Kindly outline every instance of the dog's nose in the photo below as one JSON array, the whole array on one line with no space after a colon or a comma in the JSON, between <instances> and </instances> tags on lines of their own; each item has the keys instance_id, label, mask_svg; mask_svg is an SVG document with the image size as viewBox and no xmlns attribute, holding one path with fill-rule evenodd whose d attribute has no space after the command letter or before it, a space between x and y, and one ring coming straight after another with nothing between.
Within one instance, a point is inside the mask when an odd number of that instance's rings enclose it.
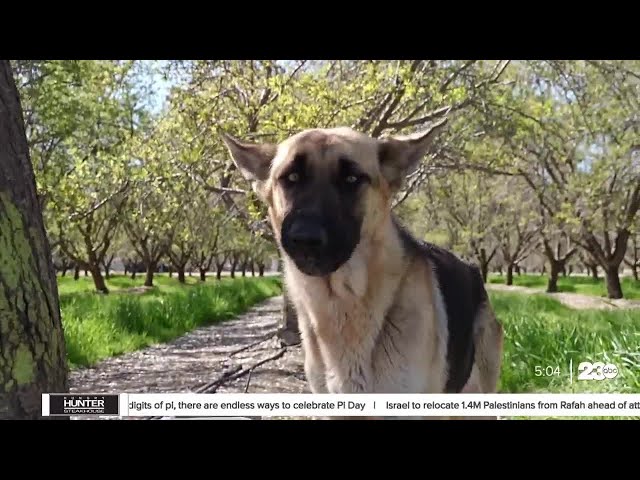
<instances>
[{"instance_id":1,"label":"dog's nose","mask_svg":"<svg viewBox=\"0 0 640 480\"><path fill-rule=\"evenodd\" d=\"M326 231L319 223L303 220L300 221L294 222L289 231L289 240L292 246L303 249L312 249L316 250L321 249L327 246L328 240Z\"/></svg>"}]
</instances>

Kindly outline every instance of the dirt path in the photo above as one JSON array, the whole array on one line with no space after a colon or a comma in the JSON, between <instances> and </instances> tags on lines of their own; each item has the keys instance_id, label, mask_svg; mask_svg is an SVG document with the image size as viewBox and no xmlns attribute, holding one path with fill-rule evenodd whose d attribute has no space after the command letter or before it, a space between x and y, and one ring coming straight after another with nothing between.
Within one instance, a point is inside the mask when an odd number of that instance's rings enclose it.
<instances>
[{"instance_id":1,"label":"dirt path","mask_svg":"<svg viewBox=\"0 0 640 480\"><path fill-rule=\"evenodd\" d=\"M576 309L605 309L628 308L640 308L640 300L618 299L611 299L581 294L561 292L555 293L547 293L542 289L537 289L513 285L509 286L501 284L487 284L487 288L495 290L532 294L544 294L556 299L568 307Z\"/></svg>"},{"instance_id":2,"label":"dirt path","mask_svg":"<svg viewBox=\"0 0 640 480\"><path fill-rule=\"evenodd\" d=\"M183 393L195 391L221 377L224 373L250 367L260 361L279 353L282 348L279 340L273 336L280 326L282 297L272 297L233 320L195 330L168 343L145 348L139 351L107 359L93 367L75 370L70 373L71 393ZM248 383L248 392L277 393L307 393L301 346L288 346L282 356L255 368L250 374L224 384L216 390L220 393L244 393ZM242 348L250 347L246 350L233 354ZM261 339L269 337L266 341L259 343Z\"/></svg>"}]
</instances>

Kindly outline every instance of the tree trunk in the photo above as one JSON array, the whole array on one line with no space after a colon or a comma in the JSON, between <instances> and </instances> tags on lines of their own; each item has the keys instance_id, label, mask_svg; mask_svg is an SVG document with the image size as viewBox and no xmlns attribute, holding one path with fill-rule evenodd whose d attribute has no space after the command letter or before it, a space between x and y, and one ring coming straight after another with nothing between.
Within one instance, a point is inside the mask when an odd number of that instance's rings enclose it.
<instances>
[{"instance_id":1,"label":"tree trunk","mask_svg":"<svg viewBox=\"0 0 640 480\"><path fill-rule=\"evenodd\" d=\"M591 265L589 267L591 274L592 279L597 280L599 279L598 273L598 269L597 265Z\"/></svg>"},{"instance_id":2,"label":"tree trunk","mask_svg":"<svg viewBox=\"0 0 640 480\"><path fill-rule=\"evenodd\" d=\"M96 290L100 293L108 294L109 292L99 266L93 266L90 268L90 272L95 285Z\"/></svg>"},{"instance_id":3,"label":"tree trunk","mask_svg":"<svg viewBox=\"0 0 640 480\"><path fill-rule=\"evenodd\" d=\"M282 311L283 321L283 325L278 334L279 337L282 343L286 345L293 345L297 344L301 341L297 315L294 307L289 300L286 288L286 285L283 289L283 306Z\"/></svg>"},{"instance_id":4,"label":"tree trunk","mask_svg":"<svg viewBox=\"0 0 640 480\"><path fill-rule=\"evenodd\" d=\"M513 271L514 267L512 264L508 264L507 268L506 277L506 285L512 285L513 283Z\"/></svg>"},{"instance_id":5,"label":"tree trunk","mask_svg":"<svg viewBox=\"0 0 640 480\"><path fill-rule=\"evenodd\" d=\"M207 281L206 280L206 276L207 270L205 269L200 269L200 280L203 282Z\"/></svg>"},{"instance_id":6,"label":"tree trunk","mask_svg":"<svg viewBox=\"0 0 640 480\"><path fill-rule=\"evenodd\" d=\"M478 256L479 264L484 284L487 282L489 265L491 259L487 257L486 250L485 248L481 248Z\"/></svg>"},{"instance_id":7,"label":"tree trunk","mask_svg":"<svg viewBox=\"0 0 640 480\"><path fill-rule=\"evenodd\" d=\"M487 282L488 274L489 262L484 262L484 260L481 264L481 271L484 284L485 283Z\"/></svg>"},{"instance_id":8,"label":"tree trunk","mask_svg":"<svg viewBox=\"0 0 640 480\"><path fill-rule=\"evenodd\" d=\"M113 257L110 261L106 262L104 262L105 276L106 279L110 279L110 268L113 261Z\"/></svg>"},{"instance_id":9,"label":"tree trunk","mask_svg":"<svg viewBox=\"0 0 640 480\"><path fill-rule=\"evenodd\" d=\"M550 260L550 274L547 287L547 293L554 293L558 292L557 284L559 275L562 268L561 263L554 260Z\"/></svg>"},{"instance_id":10,"label":"tree trunk","mask_svg":"<svg viewBox=\"0 0 640 480\"><path fill-rule=\"evenodd\" d=\"M84 272L84 276L86 277L90 276L89 275L88 269L85 269Z\"/></svg>"},{"instance_id":11,"label":"tree trunk","mask_svg":"<svg viewBox=\"0 0 640 480\"><path fill-rule=\"evenodd\" d=\"M221 275L224 267L224 263L222 264L217 264L216 262L216 278L217 280L221 280Z\"/></svg>"},{"instance_id":12,"label":"tree trunk","mask_svg":"<svg viewBox=\"0 0 640 480\"><path fill-rule=\"evenodd\" d=\"M183 284L186 283L185 272L185 268L183 267L179 267L176 269L178 273L178 281Z\"/></svg>"},{"instance_id":13,"label":"tree trunk","mask_svg":"<svg viewBox=\"0 0 640 480\"><path fill-rule=\"evenodd\" d=\"M619 275L618 266L608 266L605 271L607 292L608 298L615 299L619 299L623 298L623 294L620 281Z\"/></svg>"},{"instance_id":14,"label":"tree trunk","mask_svg":"<svg viewBox=\"0 0 640 480\"><path fill-rule=\"evenodd\" d=\"M230 274L231 278L235 278L235 272L237 264L237 260L232 260L230 267Z\"/></svg>"},{"instance_id":15,"label":"tree trunk","mask_svg":"<svg viewBox=\"0 0 640 480\"><path fill-rule=\"evenodd\" d=\"M0 383L0 419L54 419L67 417L42 417L42 393L68 393L68 375L65 338L60 313L56 276L51 257L51 251L36 190L36 184L25 133L21 106L9 62L1 59L0 64Z\"/></svg>"},{"instance_id":16,"label":"tree trunk","mask_svg":"<svg viewBox=\"0 0 640 480\"><path fill-rule=\"evenodd\" d=\"M66 277L67 268L65 267L63 267L61 271L61 275L62 277Z\"/></svg>"},{"instance_id":17,"label":"tree trunk","mask_svg":"<svg viewBox=\"0 0 640 480\"><path fill-rule=\"evenodd\" d=\"M154 273L157 267L157 264L152 263L148 263L147 265L146 276L144 284L144 286L149 287L153 287L153 281Z\"/></svg>"},{"instance_id":18,"label":"tree trunk","mask_svg":"<svg viewBox=\"0 0 640 480\"><path fill-rule=\"evenodd\" d=\"M631 268L632 268L632 271L633 277L635 281L639 281L638 270L637 265L634 264Z\"/></svg>"},{"instance_id":19,"label":"tree trunk","mask_svg":"<svg viewBox=\"0 0 640 480\"><path fill-rule=\"evenodd\" d=\"M285 288L283 295L284 305L283 311L284 313L284 325L286 329L299 333L299 329L297 315L295 309L289 299Z\"/></svg>"},{"instance_id":20,"label":"tree trunk","mask_svg":"<svg viewBox=\"0 0 640 480\"><path fill-rule=\"evenodd\" d=\"M169 278L172 278L173 274L173 269L174 268L170 267L168 269L168 274Z\"/></svg>"},{"instance_id":21,"label":"tree trunk","mask_svg":"<svg viewBox=\"0 0 640 480\"><path fill-rule=\"evenodd\" d=\"M78 266L77 265L74 269L74 280L78 280L80 275L80 267Z\"/></svg>"},{"instance_id":22,"label":"tree trunk","mask_svg":"<svg viewBox=\"0 0 640 480\"><path fill-rule=\"evenodd\" d=\"M137 270L133 269L131 274L131 278L132 280L135 279L136 275L136 271Z\"/></svg>"},{"instance_id":23,"label":"tree trunk","mask_svg":"<svg viewBox=\"0 0 640 480\"><path fill-rule=\"evenodd\" d=\"M516 264L516 265L513 266L513 268L518 276L521 276L521 270L520 266Z\"/></svg>"},{"instance_id":24,"label":"tree trunk","mask_svg":"<svg viewBox=\"0 0 640 480\"><path fill-rule=\"evenodd\" d=\"M265 266L264 264L259 264L258 266L259 276L262 277L264 276Z\"/></svg>"}]
</instances>

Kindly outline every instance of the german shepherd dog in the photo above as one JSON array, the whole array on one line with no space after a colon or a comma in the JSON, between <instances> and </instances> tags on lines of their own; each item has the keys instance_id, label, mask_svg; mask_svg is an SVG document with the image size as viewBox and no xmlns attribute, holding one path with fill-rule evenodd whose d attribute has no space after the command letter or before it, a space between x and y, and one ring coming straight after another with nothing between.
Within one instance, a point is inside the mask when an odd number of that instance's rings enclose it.
<instances>
[{"instance_id":1,"label":"german shepherd dog","mask_svg":"<svg viewBox=\"0 0 640 480\"><path fill-rule=\"evenodd\" d=\"M221 136L236 166L268 208L269 220L283 259L286 288L297 313L305 358L304 367L311 392L318 393L492 393L497 389L503 349L503 330L491 307L479 269L440 247L415 239L391 211L392 199L426 154L436 134L445 123L446 119L415 135L374 138L346 127L304 130L279 143L257 143L241 140L222 131Z\"/></svg>"}]
</instances>

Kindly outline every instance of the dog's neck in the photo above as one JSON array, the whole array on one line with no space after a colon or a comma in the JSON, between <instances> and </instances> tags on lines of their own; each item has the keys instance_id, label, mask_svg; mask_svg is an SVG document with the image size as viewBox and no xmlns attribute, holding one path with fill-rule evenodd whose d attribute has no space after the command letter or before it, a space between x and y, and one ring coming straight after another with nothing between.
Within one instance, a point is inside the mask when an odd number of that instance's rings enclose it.
<instances>
[{"instance_id":1,"label":"dog's neck","mask_svg":"<svg viewBox=\"0 0 640 480\"><path fill-rule=\"evenodd\" d=\"M402 271L402 247L399 236L389 215L385 220L374 236L365 239L359 243L349 261L338 270L328 277L328 282L333 293L339 297L352 296L363 299L370 295L375 295L375 284L383 281L383 277L400 275Z\"/></svg>"}]
</instances>

